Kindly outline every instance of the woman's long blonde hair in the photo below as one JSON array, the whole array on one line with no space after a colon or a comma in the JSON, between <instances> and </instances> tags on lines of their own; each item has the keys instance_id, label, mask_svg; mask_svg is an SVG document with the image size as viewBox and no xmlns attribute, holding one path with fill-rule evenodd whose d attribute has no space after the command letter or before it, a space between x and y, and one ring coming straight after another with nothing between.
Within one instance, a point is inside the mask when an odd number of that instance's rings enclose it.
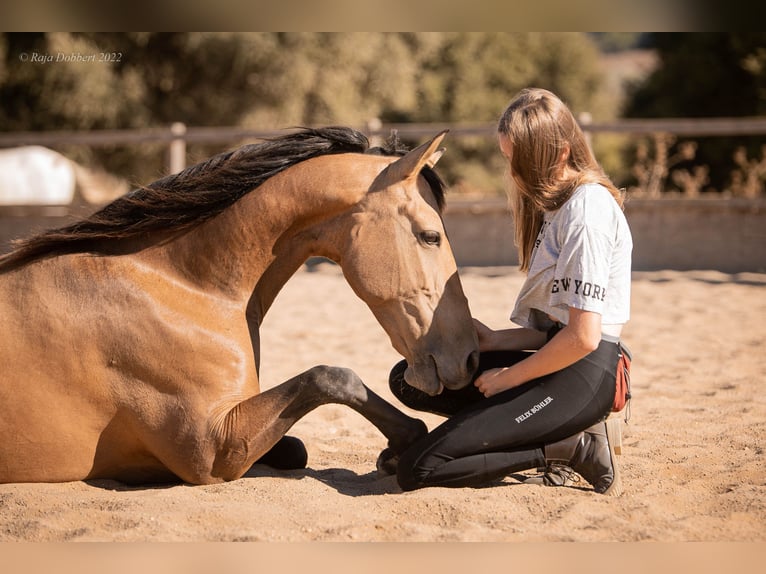
<instances>
[{"instance_id":1,"label":"woman's long blonde hair","mask_svg":"<svg viewBox=\"0 0 766 574\"><path fill-rule=\"evenodd\" d=\"M538 88L526 88L514 97L499 120L498 133L508 139L512 146L512 152L510 165L513 183L509 196L515 227L515 241L519 255L520 269L525 272L529 270L533 248L543 222L544 211L555 211L564 204L578 186L587 183L598 183L607 188L622 209L623 203L623 193L614 186L597 162L580 127L568 107L552 92ZM568 150L566 165L570 168L563 177L561 160Z\"/></svg>"}]
</instances>

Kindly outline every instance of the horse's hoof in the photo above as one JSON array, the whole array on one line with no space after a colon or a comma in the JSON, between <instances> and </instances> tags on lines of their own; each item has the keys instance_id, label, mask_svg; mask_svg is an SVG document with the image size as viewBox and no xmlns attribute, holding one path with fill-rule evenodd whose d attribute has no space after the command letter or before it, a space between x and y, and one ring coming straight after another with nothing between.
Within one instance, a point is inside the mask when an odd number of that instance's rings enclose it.
<instances>
[{"instance_id":1,"label":"horse's hoof","mask_svg":"<svg viewBox=\"0 0 766 574\"><path fill-rule=\"evenodd\" d=\"M285 435L263 456L255 462L265 464L279 470L298 470L303 469L307 466L308 456L307 451L303 442L296 437L289 436Z\"/></svg>"},{"instance_id":2,"label":"horse's hoof","mask_svg":"<svg viewBox=\"0 0 766 574\"><path fill-rule=\"evenodd\" d=\"M399 455L394 452L392 448L387 448L382 451L377 460L376 467L380 476L388 476L396 474L399 460Z\"/></svg>"}]
</instances>

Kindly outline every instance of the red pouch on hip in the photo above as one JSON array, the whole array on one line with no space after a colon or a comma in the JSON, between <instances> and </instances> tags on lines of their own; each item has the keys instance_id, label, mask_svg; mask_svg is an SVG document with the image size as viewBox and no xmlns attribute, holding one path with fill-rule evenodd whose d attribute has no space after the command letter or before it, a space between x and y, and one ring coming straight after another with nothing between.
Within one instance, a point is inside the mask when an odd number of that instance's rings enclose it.
<instances>
[{"instance_id":1,"label":"red pouch on hip","mask_svg":"<svg viewBox=\"0 0 766 574\"><path fill-rule=\"evenodd\" d=\"M613 412L620 412L627 406L631 398L630 381L630 371L632 355L628 348L622 342L618 342L618 360L616 376L616 388L614 401L612 409ZM630 415L626 414L626 423Z\"/></svg>"}]
</instances>

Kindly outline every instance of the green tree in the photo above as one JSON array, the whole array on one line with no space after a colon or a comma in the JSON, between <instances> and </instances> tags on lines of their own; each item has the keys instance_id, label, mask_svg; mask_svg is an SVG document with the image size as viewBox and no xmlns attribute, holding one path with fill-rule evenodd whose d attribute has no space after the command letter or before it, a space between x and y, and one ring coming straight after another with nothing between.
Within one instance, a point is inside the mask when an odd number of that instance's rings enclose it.
<instances>
[{"instance_id":1,"label":"green tree","mask_svg":"<svg viewBox=\"0 0 766 574\"><path fill-rule=\"evenodd\" d=\"M643 83L632 88L625 111L625 117L746 117L766 114L766 32L738 32L734 33L659 33L650 35L649 40L658 53L662 65ZM762 136L747 137L720 137L698 138L695 160L678 165L685 169L692 169L697 165L707 165L710 169L710 186L719 191L727 187L735 166L733 157L736 149L744 144L750 157L759 156L766 139ZM681 138L670 148L669 153L672 157L688 142L688 138Z\"/></svg>"},{"instance_id":2,"label":"green tree","mask_svg":"<svg viewBox=\"0 0 766 574\"><path fill-rule=\"evenodd\" d=\"M95 54L100 50L87 39L66 33L23 34L5 34L6 47L4 62L5 73L0 78L0 125L6 130L81 129L108 128L123 124L140 115L141 85L135 77L122 77L108 64L73 61L55 61L57 54L67 55L72 53ZM46 61L45 57L52 57L53 61Z\"/></svg>"},{"instance_id":3,"label":"green tree","mask_svg":"<svg viewBox=\"0 0 766 574\"><path fill-rule=\"evenodd\" d=\"M417 84L419 106L405 119L413 121L456 123L495 122L514 94L524 87L535 86L552 90L565 100L576 113L598 109L599 90L602 80L598 65L599 52L591 39L583 33L464 33L419 34L415 41L414 58L420 62ZM493 131L483 136L448 141L449 152L440 164L440 169L458 189L467 192L492 192L502 195L504 164L498 153Z\"/></svg>"},{"instance_id":4,"label":"green tree","mask_svg":"<svg viewBox=\"0 0 766 574\"><path fill-rule=\"evenodd\" d=\"M528 85L547 87L562 96L577 111L596 110L600 77L597 68L598 51L590 37L581 33L256 33L53 33L0 35L0 130L40 130L163 127L179 121L191 126L237 125L265 129L289 128L302 125L345 124L360 127L371 118L400 122L494 122L515 92ZM492 132L481 137L450 140L443 171L459 188L491 188L500 194L502 167ZM165 145L158 144L104 148L68 147L64 151L75 160L100 165L139 184L161 176L165 167ZM27 62L22 54L54 54L58 52L92 54L111 51L121 56L111 63L73 62L50 64ZM221 146L189 145L190 161L196 161L237 142Z\"/></svg>"},{"instance_id":5,"label":"green tree","mask_svg":"<svg viewBox=\"0 0 766 574\"><path fill-rule=\"evenodd\" d=\"M275 127L337 123L359 125L374 117L380 117L384 110L409 110L414 104L415 64L409 56L409 47L400 33L280 33L271 35L274 44L270 57L271 67L259 77L263 98L253 100L249 106L246 124Z\"/></svg>"},{"instance_id":6,"label":"green tree","mask_svg":"<svg viewBox=\"0 0 766 574\"><path fill-rule=\"evenodd\" d=\"M342 34L310 33L51 33L43 34L4 34L0 43L0 130L43 130L159 127L181 121L190 126L241 125L265 129L333 123L359 124L388 110L408 110L415 104L415 66L402 35L374 33ZM166 161L162 144L141 146L100 148L66 147L67 155L85 163L97 163L140 183L161 176ZM121 56L111 64L80 62L50 64L29 62L22 54L55 54L60 52L90 54L113 52ZM222 146L191 145L188 150L192 162L219 151Z\"/></svg>"}]
</instances>

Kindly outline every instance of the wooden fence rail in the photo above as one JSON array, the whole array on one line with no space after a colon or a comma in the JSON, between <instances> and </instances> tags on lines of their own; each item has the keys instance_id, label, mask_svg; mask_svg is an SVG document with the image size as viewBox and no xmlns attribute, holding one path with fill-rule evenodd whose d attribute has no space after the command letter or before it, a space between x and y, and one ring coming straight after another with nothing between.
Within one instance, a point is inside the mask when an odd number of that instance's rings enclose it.
<instances>
[{"instance_id":1,"label":"wooden fence rail","mask_svg":"<svg viewBox=\"0 0 766 574\"><path fill-rule=\"evenodd\" d=\"M632 199L625 208L634 236L634 269L717 269L727 273L766 272L766 252L762 248L766 239L766 199L738 200L670 200ZM0 148L27 145L59 146L73 144L96 146L130 145L151 142L168 145L170 173L178 172L186 163L186 143L228 143L265 138L285 133L290 130L260 130L231 127L187 127L181 123L169 127L128 130L70 131L0 133ZM478 203L458 200L449 203L445 218L458 264L463 266L516 265L515 250L507 248L514 242L511 221L505 200L495 199ZM766 135L766 117L738 118L621 120L601 123L589 122L583 117L581 123L587 135L612 132L633 135L666 134L687 137ZM27 234L30 229L52 227L70 222L70 208L61 206L0 207L0 254L10 248L9 239ZM393 128L404 138L421 139L448 128L452 137L473 136L494 137L496 124L386 124L371 122L358 128L372 139L386 137Z\"/></svg>"},{"instance_id":2,"label":"wooden fence rail","mask_svg":"<svg viewBox=\"0 0 766 574\"><path fill-rule=\"evenodd\" d=\"M170 150L171 173L185 167L185 144L190 143L223 143L266 138L284 134L295 130L265 130L237 127L189 127L179 122L168 127L152 128L75 131L50 131L0 132L0 148L28 145L56 146L76 144L95 146L125 145L143 143L167 143ZM623 119L605 122L591 122L586 113L580 117L581 126L587 134L606 133L618 133L640 135L663 133L685 137L766 135L766 117L708 118ZM387 124L372 120L365 125L355 127L371 138L387 137L392 130L396 130L401 137L410 138L428 137L444 129L449 129L452 137L471 136L494 136L497 124L491 123L456 124L442 123L395 123Z\"/></svg>"}]
</instances>

